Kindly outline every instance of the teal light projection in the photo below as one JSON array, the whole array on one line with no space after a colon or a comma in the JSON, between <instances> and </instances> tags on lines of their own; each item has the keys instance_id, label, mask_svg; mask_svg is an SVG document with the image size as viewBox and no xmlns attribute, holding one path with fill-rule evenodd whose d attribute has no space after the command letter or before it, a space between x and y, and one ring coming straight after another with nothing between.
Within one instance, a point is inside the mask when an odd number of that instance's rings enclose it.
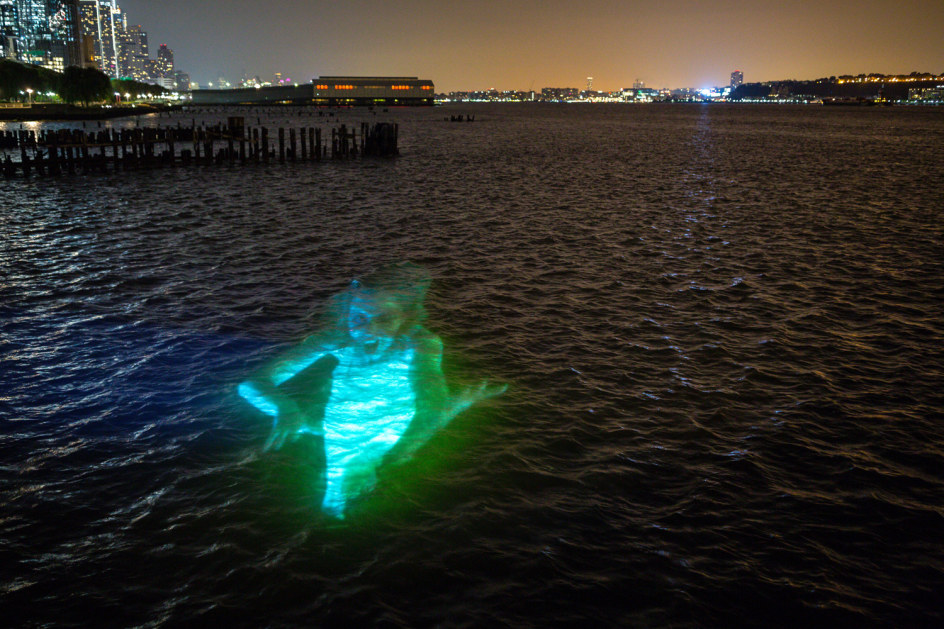
<instances>
[{"instance_id":1,"label":"teal light projection","mask_svg":"<svg viewBox=\"0 0 944 629\"><path fill-rule=\"evenodd\" d=\"M305 433L323 435L326 462L323 512L342 519L349 501L373 489L379 466L410 459L428 439L462 411L481 400L503 393L507 385L491 385L486 381L451 393L442 370L443 345L441 339L424 327L425 311L423 303L431 279L425 269L408 262L387 267L353 282L348 290L332 299L329 309L329 324L268 365L238 387L239 394L259 410L273 417L273 428L263 449L276 449Z\"/></svg>"}]
</instances>

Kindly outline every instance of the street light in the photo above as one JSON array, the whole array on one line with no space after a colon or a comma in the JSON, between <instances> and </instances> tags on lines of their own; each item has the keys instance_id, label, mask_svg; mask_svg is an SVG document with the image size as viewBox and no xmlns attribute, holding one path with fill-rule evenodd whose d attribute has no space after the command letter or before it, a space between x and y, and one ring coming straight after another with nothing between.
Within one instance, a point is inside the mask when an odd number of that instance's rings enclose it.
<instances>
[{"instance_id":1,"label":"street light","mask_svg":"<svg viewBox=\"0 0 944 629\"><path fill-rule=\"evenodd\" d=\"M28 95L28 100L30 107L32 103L32 93L35 91L31 88L26 88L25 92L26 91Z\"/></svg>"}]
</instances>

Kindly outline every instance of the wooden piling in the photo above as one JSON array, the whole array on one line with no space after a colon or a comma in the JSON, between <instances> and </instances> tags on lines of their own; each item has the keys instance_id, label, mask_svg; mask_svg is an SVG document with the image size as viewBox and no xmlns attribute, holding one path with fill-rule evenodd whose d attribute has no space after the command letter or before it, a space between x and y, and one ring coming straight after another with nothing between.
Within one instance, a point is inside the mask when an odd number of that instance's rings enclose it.
<instances>
[{"instance_id":1,"label":"wooden piling","mask_svg":"<svg viewBox=\"0 0 944 629\"><path fill-rule=\"evenodd\" d=\"M78 140L80 144L82 168L84 172L89 173L91 168L89 148L88 146L86 133L83 131L78 131Z\"/></svg>"},{"instance_id":2,"label":"wooden piling","mask_svg":"<svg viewBox=\"0 0 944 629\"><path fill-rule=\"evenodd\" d=\"M112 147L113 161L114 165L114 169L117 173L120 167L119 147L118 140L118 135L117 130L112 129L110 132L110 138Z\"/></svg>"},{"instance_id":3,"label":"wooden piling","mask_svg":"<svg viewBox=\"0 0 944 629\"><path fill-rule=\"evenodd\" d=\"M50 161L49 171L51 175L56 175L60 174L58 139L56 135L52 134L50 139L51 144L46 145L48 146Z\"/></svg>"},{"instance_id":4,"label":"wooden piling","mask_svg":"<svg viewBox=\"0 0 944 629\"><path fill-rule=\"evenodd\" d=\"M153 166L154 156L154 146L153 142L154 134L153 130L149 129L143 130L142 147L144 151L145 161L145 165L148 167Z\"/></svg>"},{"instance_id":5,"label":"wooden piling","mask_svg":"<svg viewBox=\"0 0 944 629\"><path fill-rule=\"evenodd\" d=\"M166 131L167 145L169 160L168 160L171 166L175 165L175 131L172 129Z\"/></svg>"},{"instance_id":6,"label":"wooden piling","mask_svg":"<svg viewBox=\"0 0 944 629\"><path fill-rule=\"evenodd\" d=\"M31 164L30 159L26 151L25 142L21 142L21 167L23 171L25 178L29 178L31 173Z\"/></svg>"},{"instance_id":7,"label":"wooden piling","mask_svg":"<svg viewBox=\"0 0 944 629\"><path fill-rule=\"evenodd\" d=\"M214 159L214 140L213 131L207 128L204 132L204 156L206 164L212 164Z\"/></svg>"},{"instance_id":8,"label":"wooden piling","mask_svg":"<svg viewBox=\"0 0 944 629\"><path fill-rule=\"evenodd\" d=\"M231 119L230 124L185 128L178 122L176 127L117 129L110 127L86 131L80 129L0 131L0 149L8 150L11 146L20 151L20 162L14 162L7 156L2 165L4 177L48 176L79 171L86 174L170 165L198 163L235 163L238 158L241 164L251 161L268 163L276 158L275 147L270 147L268 128L248 128ZM398 125L394 123L362 123L359 128L343 124L331 129L330 153L333 159L348 159L358 156L389 156L398 154ZM320 128L304 126L299 128L289 127L287 135L283 126L278 129L278 162L316 161L328 155L329 144L322 141ZM192 142L192 150L178 148L178 144Z\"/></svg>"}]
</instances>

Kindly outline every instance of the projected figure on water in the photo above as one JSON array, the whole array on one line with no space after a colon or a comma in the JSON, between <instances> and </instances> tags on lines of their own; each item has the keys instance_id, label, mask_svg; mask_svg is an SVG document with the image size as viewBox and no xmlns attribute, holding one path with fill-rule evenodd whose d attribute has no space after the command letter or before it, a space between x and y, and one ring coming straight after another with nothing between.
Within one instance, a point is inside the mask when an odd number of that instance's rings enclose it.
<instances>
[{"instance_id":1,"label":"projected figure on water","mask_svg":"<svg viewBox=\"0 0 944 629\"><path fill-rule=\"evenodd\" d=\"M507 386L482 383L453 394L449 392L441 366L443 346L441 340L423 326L425 311L423 303L430 279L424 268L406 262L384 268L352 283L349 289L334 299L331 310L333 324L308 338L239 386L239 393L254 406L274 418L273 429L263 449L276 448L306 432L324 436L326 466L326 488L322 507L325 512L342 519L348 501L372 489L379 465L408 459L434 434L459 413L476 402L504 392Z\"/></svg>"}]
</instances>

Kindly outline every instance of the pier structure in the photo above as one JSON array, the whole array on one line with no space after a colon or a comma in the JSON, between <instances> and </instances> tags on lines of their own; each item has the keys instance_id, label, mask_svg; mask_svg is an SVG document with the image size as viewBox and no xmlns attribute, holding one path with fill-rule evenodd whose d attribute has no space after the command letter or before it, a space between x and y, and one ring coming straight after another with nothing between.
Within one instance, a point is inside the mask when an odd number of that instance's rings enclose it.
<instances>
[{"instance_id":1,"label":"pier structure","mask_svg":"<svg viewBox=\"0 0 944 629\"><path fill-rule=\"evenodd\" d=\"M264 105L281 104L327 106L362 105L405 106L432 106L434 102L434 85L432 81L411 77L374 77L322 76L310 83L299 85L285 85L255 88L225 89L201 89L192 91L192 103L196 105Z\"/></svg>"},{"instance_id":2,"label":"pier structure","mask_svg":"<svg viewBox=\"0 0 944 629\"><path fill-rule=\"evenodd\" d=\"M243 117L231 116L225 124L184 127L180 124L170 127L87 130L83 129L24 130L0 132L0 168L5 179L112 172L127 170L211 164L289 163L320 161L324 159L348 159L361 156L384 157L398 155L398 125L394 123L361 123L359 127L342 124L330 129L308 126L271 129L261 125L248 127Z\"/></svg>"}]
</instances>

